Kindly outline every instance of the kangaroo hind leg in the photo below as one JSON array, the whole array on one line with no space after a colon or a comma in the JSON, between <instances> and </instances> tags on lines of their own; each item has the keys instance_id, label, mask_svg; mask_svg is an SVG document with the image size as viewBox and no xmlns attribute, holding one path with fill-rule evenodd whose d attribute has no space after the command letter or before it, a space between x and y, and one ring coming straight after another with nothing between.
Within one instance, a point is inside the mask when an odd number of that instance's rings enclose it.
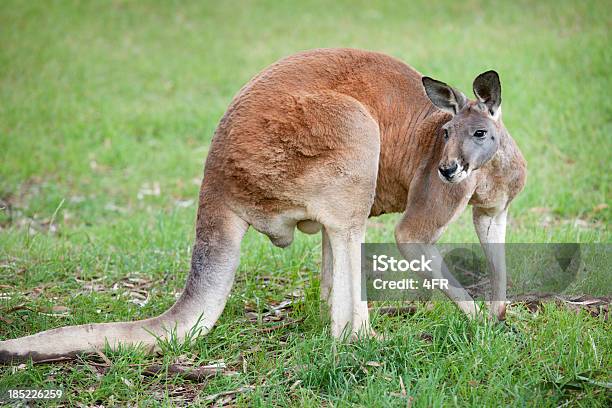
<instances>
[{"instance_id":1,"label":"kangaroo hind leg","mask_svg":"<svg viewBox=\"0 0 612 408\"><path fill-rule=\"evenodd\" d=\"M204 197L198 213L198 224L190 271L185 288L181 296L171 308L160 316L140 321L91 324L63 327L16 339L0 341L0 363L8 363L31 358L36 361L53 359L101 349L107 344L114 349L120 344L139 344L147 346L155 346L158 337L168 337L172 331L180 338L191 332L202 334L210 330L223 310L234 279L234 273L239 261L240 243L249 225L222 204L208 201Z\"/></svg>"}]
</instances>

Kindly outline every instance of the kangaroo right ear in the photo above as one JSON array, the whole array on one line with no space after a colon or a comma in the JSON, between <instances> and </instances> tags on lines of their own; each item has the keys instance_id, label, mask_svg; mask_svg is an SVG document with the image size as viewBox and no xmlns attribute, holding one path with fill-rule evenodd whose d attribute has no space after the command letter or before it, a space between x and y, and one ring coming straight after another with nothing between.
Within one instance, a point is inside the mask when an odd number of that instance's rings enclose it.
<instances>
[{"instance_id":1,"label":"kangaroo right ear","mask_svg":"<svg viewBox=\"0 0 612 408\"><path fill-rule=\"evenodd\" d=\"M475 95L481 103L485 104L491 115L496 119L499 117L501 101L501 86L499 76L496 71L490 70L479 75L473 82L473 91Z\"/></svg>"},{"instance_id":2,"label":"kangaroo right ear","mask_svg":"<svg viewBox=\"0 0 612 408\"><path fill-rule=\"evenodd\" d=\"M426 76L421 79L426 93L430 100L436 107L453 115L457 114L465 105L467 102L466 96L458 90L453 88L445 83L441 82Z\"/></svg>"}]
</instances>

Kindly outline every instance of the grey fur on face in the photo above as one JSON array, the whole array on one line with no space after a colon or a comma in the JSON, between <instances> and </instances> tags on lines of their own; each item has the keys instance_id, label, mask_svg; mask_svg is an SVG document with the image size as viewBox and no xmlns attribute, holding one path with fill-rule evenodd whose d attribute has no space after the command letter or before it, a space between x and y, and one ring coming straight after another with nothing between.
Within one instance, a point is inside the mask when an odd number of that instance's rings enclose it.
<instances>
[{"instance_id":1,"label":"grey fur on face","mask_svg":"<svg viewBox=\"0 0 612 408\"><path fill-rule=\"evenodd\" d=\"M469 101L464 94L444 83L425 76L422 81L428 97L435 106L452 115L452 119L441 127L439 136L446 141L438 168L438 174L443 181L451 183L458 183L466 179L470 173L486 164L495 154L499 147L503 127L499 126L499 121L501 110L501 86L498 74L494 71L488 71L478 76L474 81L473 88L477 101Z\"/></svg>"}]
</instances>

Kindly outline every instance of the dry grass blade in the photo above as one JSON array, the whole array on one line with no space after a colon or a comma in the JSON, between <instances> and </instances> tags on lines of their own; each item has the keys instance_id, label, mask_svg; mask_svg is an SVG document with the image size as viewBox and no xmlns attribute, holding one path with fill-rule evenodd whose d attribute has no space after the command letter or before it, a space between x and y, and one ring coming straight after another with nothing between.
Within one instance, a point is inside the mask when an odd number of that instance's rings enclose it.
<instances>
[{"instance_id":1,"label":"dry grass blade","mask_svg":"<svg viewBox=\"0 0 612 408\"><path fill-rule=\"evenodd\" d=\"M232 390L209 395L203 398L204 401L214 401L218 399L219 398L227 396L234 396L237 394L248 392L252 391L255 387L251 385L247 386L245 386Z\"/></svg>"},{"instance_id":2,"label":"dry grass blade","mask_svg":"<svg viewBox=\"0 0 612 408\"><path fill-rule=\"evenodd\" d=\"M511 305L524 305L530 312L534 313L540 310L544 303L556 303L576 312L583 310L593 317L602 316L606 321L609 316L609 309L612 299L608 296L599 297L575 296L565 296L546 293L544 293L513 297Z\"/></svg>"},{"instance_id":3,"label":"dry grass blade","mask_svg":"<svg viewBox=\"0 0 612 408\"><path fill-rule=\"evenodd\" d=\"M303 317L295 320L290 320L278 325L268 326L257 330L258 333L267 333L278 330L282 328L283 328L297 324L303 321L304 319Z\"/></svg>"},{"instance_id":4,"label":"dry grass blade","mask_svg":"<svg viewBox=\"0 0 612 408\"><path fill-rule=\"evenodd\" d=\"M95 351L97 355L101 358L108 367L110 367L112 364L111 360L101 351L102 350L97 349Z\"/></svg>"}]
</instances>

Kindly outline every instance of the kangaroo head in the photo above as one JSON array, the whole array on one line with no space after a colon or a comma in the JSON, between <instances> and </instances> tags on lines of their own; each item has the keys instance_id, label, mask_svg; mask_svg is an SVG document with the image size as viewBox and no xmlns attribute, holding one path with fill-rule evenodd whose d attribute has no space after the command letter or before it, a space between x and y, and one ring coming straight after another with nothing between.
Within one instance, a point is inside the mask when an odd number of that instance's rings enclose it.
<instances>
[{"instance_id":1,"label":"kangaroo head","mask_svg":"<svg viewBox=\"0 0 612 408\"><path fill-rule=\"evenodd\" d=\"M488 71L479 75L473 82L473 91L477 100L470 100L460 91L444 83L428 77L423 77L422 82L427 95L433 104L440 109L451 114L452 118L442 126L437 137L442 137L445 142L441 158L438 167L438 173L443 182L458 183L469 177L470 173L486 164L496 153L500 144L500 138L507 132L501 120L501 86L498 74L494 71Z\"/></svg>"}]
</instances>

